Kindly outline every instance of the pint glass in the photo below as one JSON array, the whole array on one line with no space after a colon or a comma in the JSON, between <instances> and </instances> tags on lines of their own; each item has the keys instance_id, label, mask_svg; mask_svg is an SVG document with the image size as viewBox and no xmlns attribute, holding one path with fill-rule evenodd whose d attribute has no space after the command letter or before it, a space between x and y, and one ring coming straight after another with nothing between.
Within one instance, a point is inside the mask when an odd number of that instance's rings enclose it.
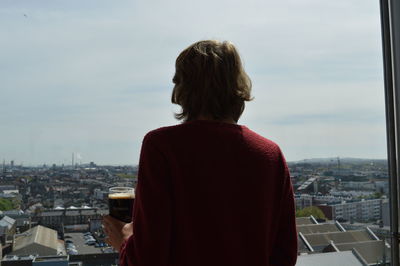
<instances>
[{"instance_id":1,"label":"pint glass","mask_svg":"<svg viewBox=\"0 0 400 266\"><path fill-rule=\"evenodd\" d=\"M133 188L125 187L113 187L109 189L108 199L109 201L109 212L110 216L127 223L131 222L132 218L132 212L134 200L135 196Z\"/></svg>"}]
</instances>

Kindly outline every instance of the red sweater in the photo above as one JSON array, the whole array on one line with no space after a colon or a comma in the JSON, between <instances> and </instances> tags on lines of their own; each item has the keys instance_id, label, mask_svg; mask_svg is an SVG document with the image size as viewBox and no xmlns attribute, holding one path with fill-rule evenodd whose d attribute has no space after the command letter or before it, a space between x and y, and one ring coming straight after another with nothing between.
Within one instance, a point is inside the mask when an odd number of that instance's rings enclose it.
<instances>
[{"instance_id":1,"label":"red sweater","mask_svg":"<svg viewBox=\"0 0 400 266\"><path fill-rule=\"evenodd\" d=\"M144 138L141 152L133 218L134 225L133 234L121 247L120 256L120 265L139 266L265 266L271 265L288 266L295 265L297 254L297 241L293 191L286 162L278 146L273 142L255 133L245 126L209 121L192 121L151 131Z\"/></svg>"}]
</instances>

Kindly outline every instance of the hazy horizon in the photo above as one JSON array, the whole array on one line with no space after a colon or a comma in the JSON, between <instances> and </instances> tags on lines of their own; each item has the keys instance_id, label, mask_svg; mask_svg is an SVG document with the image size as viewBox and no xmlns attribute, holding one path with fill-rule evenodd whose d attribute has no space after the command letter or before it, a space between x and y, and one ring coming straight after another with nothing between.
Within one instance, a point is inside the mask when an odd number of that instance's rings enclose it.
<instances>
[{"instance_id":1,"label":"hazy horizon","mask_svg":"<svg viewBox=\"0 0 400 266\"><path fill-rule=\"evenodd\" d=\"M332 156L334 157L309 158L306 158L298 160L290 161L286 161L289 163L294 163L312 161L325 161L329 160L332 161L337 160L338 157L342 161L350 160L375 161L387 161L387 158L369 158L353 157L349 157L343 156L345 157ZM134 164L122 164L124 163L109 164L105 163L101 164L91 161L77 162L75 160L74 164L75 166L88 165L92 162L94 163L98 166L129 166L134 167L138 166L138 163ZM48 166L46 167L51 167L54 163L58 167L63 165L52 162L45 162L37 164L28 164L30 163L25 164L25 163L17 160L16 162L14 159L14 166L21 167L19 166L28 167L41 167L44 165ZM71 162L64 164L64 167L67 167L72 166L72 159ZM5 167L9 167L11 163L11 161L5 161ZM1 161L0 167L2 167L2 163Z\"/></svg>"}]
</instances>

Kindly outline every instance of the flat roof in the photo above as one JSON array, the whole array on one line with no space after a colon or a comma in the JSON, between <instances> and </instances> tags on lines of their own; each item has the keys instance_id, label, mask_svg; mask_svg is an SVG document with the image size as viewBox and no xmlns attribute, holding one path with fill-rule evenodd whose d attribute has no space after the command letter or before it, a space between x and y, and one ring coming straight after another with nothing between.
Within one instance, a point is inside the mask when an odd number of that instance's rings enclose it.
<instances>
[{"instance_id":1,"label":"flat roof","mask_svg":"<svg viewBox=\"0 0 400 266\"><path fill-rule=\"evenodd\" d=\"M296 225L301 225L314 224L311 220L311 218L309 217L297 217L296 220Z\"/></svg>"},{"instance_id":2,"label":"flat roof","mask_svg":"<svg viewBox=\"0 0 400 266\"><path fill-rule=\"evenodd\" d=\"M345 266L364 266L351 251L344 251L342 252L337 252L323 253L307 255L298 256L296 266L338 266L338 265Z\"/></svg>"},{"instance_id":3,"label":"flat roof","mask_svg":"<svg viewBox=\"0 0 400 266\"><path fill-rule=\"evenodd\" d=\"M67 260L67 261L69 260L69 256L65 255L61 256L47 256L37 257L33 260L34 262L49 261L63 261Z\"/></svg>"},{"instance_id":4,"label":"flat roof","mask_svg":"<svg viewBox=\"0 0 400 266\"><path fill-rule=\"evenodd\" d=\"M350 243L356 242L369 241L374 240L369 233L363 230L352 230L354 231L338 232L319 233L311 234L304 234L304 237L307 241L313 248L315 247L328 246L332 240L335 244Z\"/></svg>"},{"instance_id":5,"label":"flat roof","mask_svg":"<svg viewBox=\"0 0 400 266\"><path fill-rule=\"evenodd\" d=\"M390 248L384 244L385 243L381 240L375 240L371 241L366 241L362 242L350 243L337 244L335 245L339 251L346 251L350 250L355 249L366 262L370 264L376 263L377 261L381 261L385 254L386 258L390 258Z\"/></svg>"},{"instance_id":6,"label":"flat roof","mask_svg":"<svg viewBox=\"0 0 400 266\"><path fill-rule=\"evenodd\" d=\"M325 233L328 232L340 232L340 229L335 225L337 224L331 224L326 223L322 224L318 224L298 225L297 227L297 231L302 233L303 234Z\"/></svg>"}]
</instances>

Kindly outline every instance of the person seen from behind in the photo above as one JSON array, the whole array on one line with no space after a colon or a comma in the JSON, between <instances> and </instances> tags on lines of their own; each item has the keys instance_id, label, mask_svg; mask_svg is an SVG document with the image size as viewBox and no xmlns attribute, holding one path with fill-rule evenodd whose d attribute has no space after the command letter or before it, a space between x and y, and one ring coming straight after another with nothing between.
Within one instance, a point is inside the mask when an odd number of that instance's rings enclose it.
<instances>
[{"instance_id":1,"label":"person seen from behind","mask_svg":"<svg viewBox=\"0 0 400 266\"><path fill-rule=\"evenodd\" d=\"M175 115L181 124L159 128L146 134L142 144L132 222L126 224L108 216L104 217L103 224L107 237L107 242L120 252L120 265L130 266L291 266L297 263L297 239L293 190L287 165L278 145L237 122L245 108L245 102L251 100L251 82L244 70L238 53L233 43L206 40L193 43L176 58L176 72L173 79L172 103L180 105L183 111Z\"/></svg>"}]
</instances>

